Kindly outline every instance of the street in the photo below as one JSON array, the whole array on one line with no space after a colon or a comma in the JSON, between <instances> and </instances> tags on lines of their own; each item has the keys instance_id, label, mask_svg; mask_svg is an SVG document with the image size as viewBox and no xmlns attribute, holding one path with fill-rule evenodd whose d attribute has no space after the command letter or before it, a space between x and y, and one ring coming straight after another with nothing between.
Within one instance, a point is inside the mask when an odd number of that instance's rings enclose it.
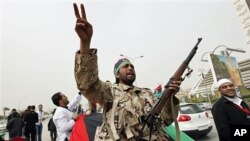
<instances>
[{"instance_id":1,"label":"street","mask_svg":"<svg viewBox=\"0 0 250 141\"><path fill-rule=\"evenodd\" d=\"M214 121L213 123L213 127L211 131L205 136L198 139L196 140L199 141L218 141L219 140L216 128L214 124ZM214 120L212 119L211 119L212 121Z\"/></svg>"},{"instance_id":2,"label":"street","mask_svg":"<svg viewBox=\"0 0 250 141\"><path fill-rule=\"evenodd\" d=\"M44 141L50 141L50 132L48 130L48 124L49 118L48 118L43 122L43 126L42 139Z\"/></svg>"},{"instance_id":3,"label":"street","mask_svg":"<svg viewBox=\"0 0 250 141\"><path fill-rule=\"evenodd\" d=\"M199 141L218 141L219 140L216 128L214 122L213 118L212 117L211 111L210 109L209 111L206 111L209 113L209 117L211 117L211 118L210 118L213 123L213 127L211 131L205 136L198 139L196 140Z\"/></svg>"}]
</instances>

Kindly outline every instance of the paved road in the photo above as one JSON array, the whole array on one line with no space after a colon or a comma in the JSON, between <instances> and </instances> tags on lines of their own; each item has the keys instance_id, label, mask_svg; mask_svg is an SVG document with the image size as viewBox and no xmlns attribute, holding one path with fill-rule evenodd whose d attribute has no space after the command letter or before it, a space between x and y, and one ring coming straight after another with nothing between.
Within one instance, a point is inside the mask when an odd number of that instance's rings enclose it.
<instances>
[{"instance_id":1,"label":"paved road","mask_svg":"<svg viewBox=\"0 0 250 141\"><path fill-rule=\"evenodd\" d=\"M208 111L209 117L211 117L210 119L211 119L213 123L213 127L211 131L210 130L209 134L196 140L197 141L219 141L219 140L216 128L214 122L213 117L212 119L212 116L211 111Z\"/></svg>"},{"instance_id":2,"label":"paved road","mask_svg":"<svg viewBox=\"0 0 250 141\"><path fill-rule=\"evenodd\" d=\"M213 123L213 127L209 134L196 140L197 141L219 141L219 140L216 128L214 124L214 121Z\"/></svg>"},{"instance_id":3,"label":"paved road","mask_svg":"<svg viewBox=\"0 0 250 141\"><path fill-rule=\"evenodd\" d=\"M46 119L43 123L43 127L42 140L45 141L50 141L50 132L48 130L48 125L47 127L49 119Z\"/></svg>"}]
</instances>

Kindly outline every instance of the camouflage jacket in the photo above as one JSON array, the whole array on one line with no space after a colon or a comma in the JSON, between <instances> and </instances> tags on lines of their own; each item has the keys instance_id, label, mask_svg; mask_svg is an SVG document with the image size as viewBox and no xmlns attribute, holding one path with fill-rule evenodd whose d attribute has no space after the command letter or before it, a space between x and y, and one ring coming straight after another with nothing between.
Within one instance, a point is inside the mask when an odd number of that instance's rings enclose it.
<instances>
[{"instance_id":1,"label":"camouflage jacket","mask_svg":"<svg viewBox=\"0 0 250 141\"><path fill-rule=\"evenodd\" d=\"M96 134L95 141L102 140L134 140L138 136L143 124L143 120L152 107L156 101L153 95L149 93L146 89L135 87L137 86L129 86L121 84L113 84L109 82L105 82L100 80L98 76L97 55L97 49L91 49L91 54L80 54L79 51L76 53L75 62L75 77L78 88L89 101L94 101L98 103L103 106L104 116L104 120L103 125L96 130ZM166 107L164 107L160 116L162 120L159 125L160 127L151 135L151 140L165 140L168 138L163 134L162 128L169 124L173 123L173 118L171 112L170 105L170 101L167 101ZM143 137L145 140L149 140L149 128L146 127L143 131ZM174 96L175 115L177 115L179 100Z\"/></svg>"}]
</instances>

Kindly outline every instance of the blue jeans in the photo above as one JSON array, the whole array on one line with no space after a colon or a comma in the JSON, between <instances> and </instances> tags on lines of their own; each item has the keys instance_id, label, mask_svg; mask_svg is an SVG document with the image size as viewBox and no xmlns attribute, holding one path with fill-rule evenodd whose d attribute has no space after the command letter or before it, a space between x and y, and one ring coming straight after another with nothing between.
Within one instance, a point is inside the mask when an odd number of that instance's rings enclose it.
<instances>
[{"instance_id":1,"label":"blue jeans","mask_svg":"<svg viewBox=\"0 0 250 141\"><path fill-rule=\"evenodd\" d=\"M41 123L40 125L36 125L36 141L43 141L41 140L42 134L43 125Z\"/></svg>"}]
</instances>

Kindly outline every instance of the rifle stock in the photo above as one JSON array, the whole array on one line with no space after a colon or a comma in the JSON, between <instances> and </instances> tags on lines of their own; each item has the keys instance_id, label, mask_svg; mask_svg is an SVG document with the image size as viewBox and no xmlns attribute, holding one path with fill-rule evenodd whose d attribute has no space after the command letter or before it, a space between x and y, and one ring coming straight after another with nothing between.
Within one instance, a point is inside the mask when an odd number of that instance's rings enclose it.
<instances>
[{"instance_id":1,"label":"rifle stock","mask_svg":"<svg viewBox=\"0 0 250 141\"><path fill-rule=\"evenodd\" d=\"M167 99L171 98L175 93L174 90L168 88L170 83L171 85L172 81L182 81L184 80L182 77L183 74L188 67L189 64L195 54L199 44L202 39L203 38L198 38L198 41L191 51L188 56L179 67L172 77L170 79L166 85L164 86L164 90L162 93L162 95L158 101L155 105L151 110L147 116L146 119L146 121L142 129L141 130L141 134L142 132L142 131L145 126L145 124L149 125L149 127L153 127L152 126L159 115L164 107L166 103ZM188 72L189 73L185 76L190 75L188 74L192 72Z\"/></svg>"}]
</instances>

